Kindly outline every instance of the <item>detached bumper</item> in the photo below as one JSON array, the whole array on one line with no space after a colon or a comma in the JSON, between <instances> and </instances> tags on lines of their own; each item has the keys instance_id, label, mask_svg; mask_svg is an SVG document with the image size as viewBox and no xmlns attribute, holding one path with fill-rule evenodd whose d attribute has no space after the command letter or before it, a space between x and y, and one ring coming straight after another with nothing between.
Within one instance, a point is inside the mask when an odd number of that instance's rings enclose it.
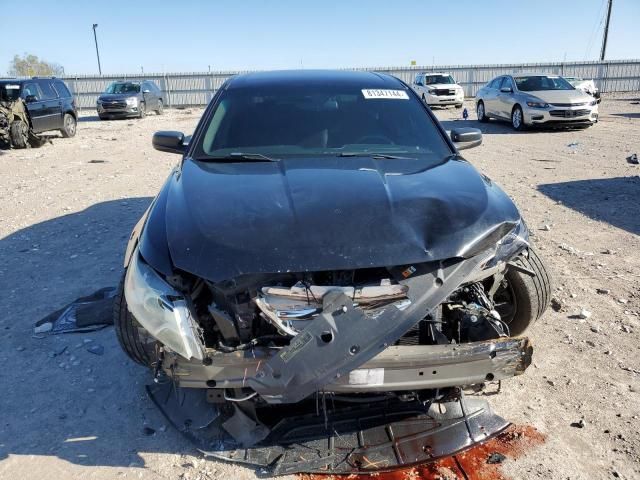
<instances>
[{"instance_id":1,"label":"detached bumper","mask_svg":"<svg viewBox=\"0 0 640 480\"><path fill-rule=\"evenodd\" d=\"M352 393L444 388L504 379L522 374L530 364L533 350L528 338L502 338L494 340L464 344L423 346L391 346L361 366L324 387L325 391ZM167 374L173 375L181 387L192 388L239 388L247 386L247 379L258 375L259 370L273 354L273 350L259 348L252 352L216 353L211 356L212 363L208 366L196 361L188 361L176 354L165 361L164 367Z\"/></svg>"}]
</instances>

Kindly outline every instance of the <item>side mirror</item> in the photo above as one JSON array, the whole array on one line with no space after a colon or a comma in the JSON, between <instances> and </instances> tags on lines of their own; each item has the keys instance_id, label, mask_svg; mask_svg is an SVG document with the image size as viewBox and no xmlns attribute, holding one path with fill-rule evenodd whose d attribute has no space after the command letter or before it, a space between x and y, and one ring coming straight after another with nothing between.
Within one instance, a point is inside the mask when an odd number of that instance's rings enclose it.
<instances>
[{"instance_id":1,"label":"side mirror","mask_svg":"<svg viewBox=\"0 0 640 480\"><path fill-rule=\"evenodd\" d=\"M506 93L512 93L513 91L511 87L502 87L500 90L501 92Z\"/></svg>"},{"instance_id":2,"label":"side mirror","mask_svg":"<svg viewBox=\"0 0 640 480\"><path fill-rule=\"evenodd\" d=\"M452 129L450 135L451 139L458 150L462 150L476 147L482 144L482 133L479 129L473 128L455 128L457 129Z\"/></svg>"},{"instance_id":3,"label":"side mirror","mask_svg":"<svg viewBox=\"0 0 640 480\"><path fill-rule=\"evenodd\" d=\"M185 143L185 137L182 132L172 131L160 131L153 134L152 144L155 149L164 152L180 154L184 154L187 149L187 143Z\"/></svg>"},{"instance_id":4,"label":"side mirror","mask_svg":"<svg viewBox=\"0 0 640 480\"><path fill-rule=\"evenodd\" d=\"M150 90L148 89L144 89L142 92L143 94L150 93Z\"/></svg>"},{"instance_id":5,"label":"side mirror","mask_svg":"<svg viewBox=\"0 0 640 480\"><path fill-rule=\"evenodd\" d=\"M25 101L26 103L30 103L37 102L38 101L38 97L35 95L28 95L25 97Z\"/></svg>"}]
</instances>

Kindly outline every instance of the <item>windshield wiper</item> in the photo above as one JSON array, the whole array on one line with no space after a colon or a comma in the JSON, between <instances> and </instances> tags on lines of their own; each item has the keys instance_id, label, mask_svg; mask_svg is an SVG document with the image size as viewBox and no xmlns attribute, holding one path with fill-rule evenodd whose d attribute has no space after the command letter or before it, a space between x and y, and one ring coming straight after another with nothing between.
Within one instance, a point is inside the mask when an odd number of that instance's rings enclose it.
<instances>
[{"instance_id":1,"label":"windshield wiper","mask_svg":"<svg viewBox=\"0 0 640 480\"><path fill-rule=\"evenodd\" d=\"M219 162L241 160L246 160L254 162L278 162L280 159L275 159L259 153L233 152L226 155L216 156L210 156L198 159L202 161Z\"/></svg>"},{"instance_id":2,"label":"windshield wiper","mask_svg":"<svg viewBox=\"0 0 640 480\"><path fill-rule=\"evenodd\" d=\"M375 159L394 159L415 160L415 158L394 155L378 152L341 152L336 156L343 157L369 157Z\"/></svg>"}]
</instances>

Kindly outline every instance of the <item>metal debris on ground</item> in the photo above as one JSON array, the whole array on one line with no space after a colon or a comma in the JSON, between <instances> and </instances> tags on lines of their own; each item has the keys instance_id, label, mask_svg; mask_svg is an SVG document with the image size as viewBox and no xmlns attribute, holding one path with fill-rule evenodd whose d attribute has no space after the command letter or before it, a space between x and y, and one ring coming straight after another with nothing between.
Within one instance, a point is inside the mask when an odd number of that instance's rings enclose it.
<instances>
[{"instance_id":1,"label":"metal debris on ground","mask_svg":"<svg viewBox=\"0 0 640 480\"><path fill-rule=\"evenodd\" d=\"M99 290L88 296L78 298L64 307L48 315L37 322L34 328L34 333L50 333L54 334L78 332L87 332L101 329L113 323L112 313L113 309L113 300L115 296L116 289L112 287L107 287Z\"/></svg>"},{"instance_id":2,"label":"metal debris on ground","mask_svg":"<svg viewBox=\"0 0 640 480\"><path fill-rule=\"evenodd\" d=\"M640 164L640 162L636 153L633 154L626 158L628 162L628 163L638 165L636 164Z\"/></svg>"}]
</instances>

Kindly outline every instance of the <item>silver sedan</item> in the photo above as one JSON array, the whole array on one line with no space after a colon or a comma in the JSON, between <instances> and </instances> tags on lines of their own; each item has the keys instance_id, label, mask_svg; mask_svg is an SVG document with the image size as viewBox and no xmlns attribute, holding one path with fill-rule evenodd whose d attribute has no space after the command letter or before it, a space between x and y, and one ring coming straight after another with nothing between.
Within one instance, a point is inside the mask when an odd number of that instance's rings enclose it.
<instances>
[{"instance_id":1,"label":"silver sedan","mask_svg":"<svg viewBox=\"0 0 640 480\"><path fill-rule=\"evenodd\" d=\"M542 74L518 74L516 75L503 75L495 78L477 92L475 99L477 117L480 122L486 122L491 118L510 121L514 130L522 130L529 126L541 124L574 125L590 126L598 121L598 102L591 96L575 88L562 77Z\"/></svg>"}]
</instances>

